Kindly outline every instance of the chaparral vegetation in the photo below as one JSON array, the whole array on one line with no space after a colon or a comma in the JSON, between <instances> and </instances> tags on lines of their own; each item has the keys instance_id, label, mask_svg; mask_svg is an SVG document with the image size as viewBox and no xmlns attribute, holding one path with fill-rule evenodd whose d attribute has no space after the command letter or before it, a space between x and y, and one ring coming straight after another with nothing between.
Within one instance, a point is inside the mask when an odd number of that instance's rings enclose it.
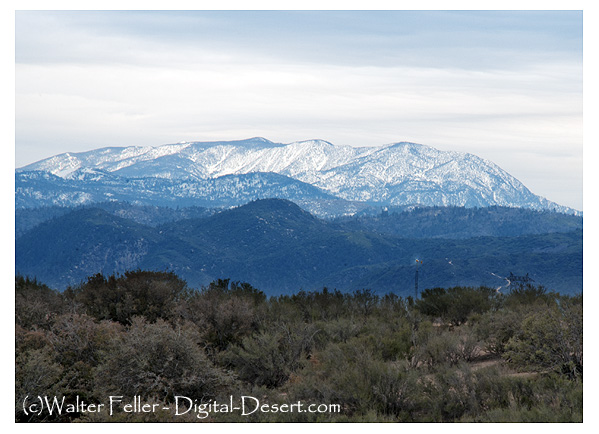
<instances>
[{"instance_id":1,"label":"chaparral vegetation","mask_svg":"<svg viewBox=\"0 0 599 434\"><path fill-rule=\"evenodd\" d=\"M20 422L135 422L140 421L221 422L582 422L582 295L561 295L542 287L522 284L502 293L486 287L426 288L416 300L389 294L382 296L366 289L348 293L328 289L269 297L249 284L221 279L195 290L173 273L137 270L118 275L94 275L81 284L59 292L34 279L16 276L16 420ZM251 396L274 407L297 402L338 405L339 412L256 412L245 416L237 412L211 413L201 419L193 412L178 416L169 411L108 414L108 412L32 413L22 403L26 396L64 397L66 402L105 403L109 396L122 396L124 401L143 396L143 401L170 407L177 396L191 397L199 403L228 402L230 397Z\"/></svg>"}]
</instances>

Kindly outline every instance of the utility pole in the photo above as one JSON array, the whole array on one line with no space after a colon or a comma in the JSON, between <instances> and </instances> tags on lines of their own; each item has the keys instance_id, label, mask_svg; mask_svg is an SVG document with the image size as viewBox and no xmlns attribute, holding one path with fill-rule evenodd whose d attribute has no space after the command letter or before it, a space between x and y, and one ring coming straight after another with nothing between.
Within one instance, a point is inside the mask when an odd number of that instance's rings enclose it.
<instances>
[{"instance_id":1,"label":"utility pole","mask_svg":"<svg viewBox=\"0 0 599 434\"><path fill-rule=\"evenodd\" d=\"M415 301L418 297L418 279L419 265L422 264L422 260L416 259L415 264L416 262L415 281L415 292L414 299Z\"/></svg>"}]
</instances>

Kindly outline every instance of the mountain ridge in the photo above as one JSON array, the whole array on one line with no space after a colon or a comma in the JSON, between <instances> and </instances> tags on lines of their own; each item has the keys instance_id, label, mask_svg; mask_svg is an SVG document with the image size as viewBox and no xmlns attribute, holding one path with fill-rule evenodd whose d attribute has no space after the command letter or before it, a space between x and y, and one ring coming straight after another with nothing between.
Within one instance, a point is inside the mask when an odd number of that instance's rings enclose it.
<instances>
[{"instance_id":1,"label":"mountain ridge","mask_svg":"<svg viewBox=\"0 0 599 434\"><path fill-rule=\"evenodd\" d=\"M246 281L272 295L296 292L301 289L314 290L326 286L346 291L367 288L380 292L392 291L404 295L413 293L414 257L425 259L420 274L422 287L484 284L496 287L508 284L502 276L528 273L540 284L565 293L582 292L582 229L559 233L526 234L519 236L477 236L467 239L406 238L393 232L377 233L364 226L351 228L326 220L317 219L290 202L278 199L264 199L210 216L179 220L153 227L137 223L95 208L78 210L48 220L32 228L15 241L16 271L61 289L79 283L95 273L117 273L137 269L175 272L194 286L205 285L218 278Z\"/></svg>"},{"instance_id":2,"label":"mountain ridge","mask_svg":"<svg viewBox=\"0 0 599 434\"><path fill-rule=\"evenodd\" d=\"M253 173L275 173L312 186L338 199L347 201L388 205L463 206L470 207L501 206L523 207L540 210L548 209L575 214L579 211L555 203L534 194L517 179L493 163L470 153L439 150L429 146L408 142L400 142L374 147L337 146L320 139L294 142L288 144L276 143L263 138L252 138L247 140L211 142L188 142L150 147L103 148L86 152L60 154L17 169L17 174L33 171L44 171L66 180L76 178L86 171L106 172L126 180L145 178L169 179L175 181L189 179L201 182L226 176L241 176Z\"/></svg>"}]
</instances>

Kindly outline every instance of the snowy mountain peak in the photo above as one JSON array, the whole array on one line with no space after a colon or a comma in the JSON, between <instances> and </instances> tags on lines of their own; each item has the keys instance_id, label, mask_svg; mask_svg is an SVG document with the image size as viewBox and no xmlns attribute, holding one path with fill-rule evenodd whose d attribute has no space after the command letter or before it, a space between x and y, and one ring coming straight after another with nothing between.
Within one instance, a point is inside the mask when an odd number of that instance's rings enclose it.
<instances>
[{"instance_id":1,"label":"snowy mountain peak","mask_svg":"<svg viewBox=\"0 0 599 434\"><path fill-rule=\"evenodd\" d=\"M309 146L328 147L333 147L335 146L331 143L327 141L319 139L313 139L309 140L301 141L296 142L294 142L303 146Z\"/></svg>"},{"instance_id":2,"label":"snowy mountain peak","mask_svg":"<svg viewBox=\"0 0 599 434\"><path fill-rule=\"evenodd\" d=\"M250 141L260 143L265 143L270 144L274 143L265 138L261 137L255 137L247 140Z\"/></svg>"},{"instance_id":3,"label":"snowy mountain peak","mask_svg":"<svg viewBox=\"0 0 599 434\"><path fill-rule=\"evenodd\" d=\"M557 210L563 212L576 212L534 195L518 180L491 162L471 154L439 150L429 146L408 142L399 142L377 147L362 147L338 146L321 139L299 141L287 144L275 143L261 137L234 141L210 142L187 142L151 147L104 148L80 153L64 153L20 168L16 171L44 171L65 179L73 177L91 182L112 173L120 179L159 178L174 180L210 180L225 176L255 173L276 173L313 186L340 199L384 205L402 205L419 204L424 205L482 207L495 205Z\"/></svg>"}]
</instances>

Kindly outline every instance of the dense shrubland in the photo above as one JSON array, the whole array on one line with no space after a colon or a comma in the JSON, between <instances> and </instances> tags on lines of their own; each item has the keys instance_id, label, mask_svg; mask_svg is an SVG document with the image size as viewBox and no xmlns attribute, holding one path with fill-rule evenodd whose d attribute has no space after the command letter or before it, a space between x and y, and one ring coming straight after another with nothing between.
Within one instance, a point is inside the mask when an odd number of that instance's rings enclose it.
<instances>
[{"instance_id":1,"label":"dense shrubland","mask_svg":"<svg viewBox=\"0 0 599 434\"><path fill-rule=\"evenodd\" d=\"M58 293L38 281L16 276L16 421L254 421L477 422L582 422L582 296L563 296L532 285L521 286L504 295L488 288L435 288L424 290L418 300L400 298L392 294L380 296L367 289L348 294L326 289L268 298L249 284L219 280L200 290L191 289L173 273L136 271L117 276L92 275L85 283ZM219 413L200 420L192 413L179 417L167 412L140 414L75 413L58 416L25 414L22 403L25 396L66 396L66 401L105 402L109 395L142 396L144 401L169 406L177 395L190 397L206 403L247 395L272 404L298 402L340 404L341 413L255 413L246 417L236 413Z\"/></svg>"}]
</instances>

